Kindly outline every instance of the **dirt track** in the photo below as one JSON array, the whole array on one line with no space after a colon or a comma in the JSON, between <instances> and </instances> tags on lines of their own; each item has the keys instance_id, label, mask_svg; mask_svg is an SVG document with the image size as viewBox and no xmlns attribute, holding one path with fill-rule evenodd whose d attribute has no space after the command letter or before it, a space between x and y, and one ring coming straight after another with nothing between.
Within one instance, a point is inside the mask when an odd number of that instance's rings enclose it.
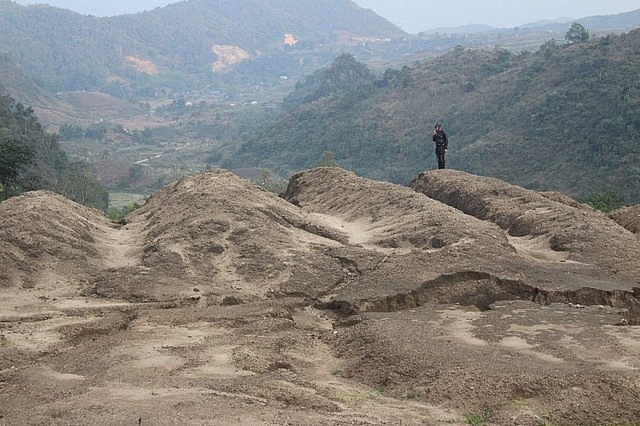
<instances>
[{"instance_id":1,"label":"dirt track","mask_svg":"<svg viewBox=\"0 0 640 426\"><path fill-rule=\"evenodd\" d=\"M491 424L632 424L640 420L640 341L638 299L640 240L605 215L555 196L534 193L496 181L449 170L423 173L409 188L363 179L339 169L326 168L295 175L282 199L228 172L214 171L184 179L157 193L122 226L112 224L102 215L49 192L32 193L0 203L0 424L465 424L474 417Z\"/></svg>"}]
</instances>

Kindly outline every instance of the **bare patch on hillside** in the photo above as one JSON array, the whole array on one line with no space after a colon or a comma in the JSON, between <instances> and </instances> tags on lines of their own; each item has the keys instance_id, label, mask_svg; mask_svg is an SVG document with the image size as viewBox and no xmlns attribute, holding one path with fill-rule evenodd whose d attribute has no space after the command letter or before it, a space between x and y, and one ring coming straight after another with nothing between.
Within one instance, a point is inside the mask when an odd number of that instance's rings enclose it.
<instances>
[{"instance_id":1,"label":"bare patch on hillside","mask_svg":"<svg viewBox=\"0 0 640 426\"><path fill-rule=\"evenodd\" d=\"M284 35L284 44L288 46L294 46L299 43L299 41L296 37L296 36L290 33L288 33Z\"/></svg>"},{"instance_id":2,"label":"bare patch on hillside","mask_svg":"<svg viewBox=\"0 0 640 426\"><path fill-rule=\"evenodd\" d=\"M125 59L129 64L133 66L136 71L146 74L151 75L157 75L158 71L157 67L152 61L134 56L127 56Z\"/></svg>"},{"instance_id":3,"label":"bare patch on hillside","mask_svg":"<svg viewBox=\"0 0 640 426\"><path fill-rule=\"evenodd\" d=\"M466 424L471 415L482 413L491 424L631 423L639 417L640 319L637 258L640 253L638 238L606 216L557 195L544 195L454 171L422 173L410 188L363 179L338 168L320 168L295 175L280 198L231 173L218 170L182 179L155 194L122 225L111 223L101 214L49 192L36 192L0 202L0 423L61 424Z\"/></svg>"},{"instance_id":4,"label":"bare patch on hillside","mask_svg":"<svg viewBox=\"0 0 640 426\"><path fill-rule=\"evenodd\" d=\"M250 58L250 54L238 46L220 45L215 45L211 47L213 52L217 57L216 61L212 65L212 69L214 73L221 73L227 71L233 67L234 65Z\"/></svg>"}]
</instances>

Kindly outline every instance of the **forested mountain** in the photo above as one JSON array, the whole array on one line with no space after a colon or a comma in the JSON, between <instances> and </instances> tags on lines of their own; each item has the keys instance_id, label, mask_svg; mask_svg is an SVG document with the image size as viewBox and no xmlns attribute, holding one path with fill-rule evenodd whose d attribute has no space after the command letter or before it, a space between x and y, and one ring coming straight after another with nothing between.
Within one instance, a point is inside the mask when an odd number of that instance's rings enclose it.
<instances>
[{"instance_id":1,"label":"forested mountain","mask_svg":"<svg viewBox=\"0 0 640 426\"><path fill-rule=\"evenodd\" d=\"M0 51L8 54L22 70L52 92L79 90L103 91L127 99L149 98L157 95L207 87L214 89L275 82L282 76L298 78L325 66L342 53L349 52L363 62L411 63L418 51L420 57L429 57L460 44L466 46L500 45L520 50L538 46L565 29L566 25L555 27L496 29L478 34L426 34L411 36L371 11L362 8L348 0L187 0L138 14L99 18L45 5L22 6L10 0L0 0ZM627 29L640 24L640 10L631 13L583 19L587 28L614 30ZM7 85L10 76L0 74L0 81Z\"/></svg>"},{"instance_id":2,"label":"forested mountain","mask_svg":"<svg viewBox=\"0 0 640 426\"><path fill-rule=\"evenodd\" d=\"M619 36L611 35L580 43L561 45L553 41L545 44L535 53L513 54L504 49L482 50L458 49L427 63L386 72L373 82L363 84L357 80L347 93L325 95L288 109L277 120L246 139L242 147L228 162L229 167L240 164L270 167L284 175L314 165L327 150L340 165L368 177L406 183L420 171L434 167L435 159L430 134L435 121L442 121L450 139L448 166L473 173L497 177L528 188L560 190L578 198L600 191L612 189L623 193L629 202L640 202L640 81L637 77L640 66L640 29ZM309 84L318 88L317 75L309 79ZM309 89L300 84L296 98ZM342 69L342 73L350 73L355 65ZM334 72L326 72L326 78L333 78Z\"/></svg>"},{"instance_id":3,"label":"forested mountain","mask_svg":"<svg viewBox=\"0 0 640 426\"><path fill-rule=\"evenodd\" d=\"M19 99L20 103L32 106L37 111L38 107L45 106L49 110L54 110L58 114L64 114L71 108L53 94L42 87L41 84L17 65L12 54L6 50L0 47L0 87L4 87L5 92L15 99ZM42 120L43 116L38 118Z\"/></svg>"},{"instance_id":4,"label":"forested mountain","mask_svg":"<svg viewBox=\"0 0 640 426\"><path fill-rule=\"evenodd\" d=\"M105 210L108 206L108 195L94 177L89 167L79 162L69 162L65 154L61 149L58 142L58 135L45 132L35 115L33 109L17 102L0 88L0 201L25 191L40 189L47 189L55 191L85 205Z\"/></svg>"},{"instance_id":5,"label":"forested mountain","mask_svg":"<svg viewBox=\"0 0 640 426\"><path fill-rule=\"evenodd\" d=\"M240 81L244 83L271 81L283 75L302 75L330 62L348 44L366 50L385 49L380 40L403 36L404 32L371 11L363 9L347 0L187 0L143 13L106 18L97 18L43 5L21 6L8 0L0 0L0 45L9 50L18 64L53 92L69 90L104 90L116 94L151 95L160 88L180 89Z\"/></svg>"},{"instance_id":6,"label":"forested mountain","mask_svg":"<svg viewBox=\"0 0 640 426\"><path fill-rule=\"evenodd\" d=\"M374 75L370 69L365 65L356 61L352 55L347 54L343 54L334 61L329 67L316 71L305 79L304 83L297 83L294 91L285 98L284 102L285 106L292 107L298 105L315 101L326 97L348 93L352 88L371 83L374 79Z\"/></svg>"}]
</instances>

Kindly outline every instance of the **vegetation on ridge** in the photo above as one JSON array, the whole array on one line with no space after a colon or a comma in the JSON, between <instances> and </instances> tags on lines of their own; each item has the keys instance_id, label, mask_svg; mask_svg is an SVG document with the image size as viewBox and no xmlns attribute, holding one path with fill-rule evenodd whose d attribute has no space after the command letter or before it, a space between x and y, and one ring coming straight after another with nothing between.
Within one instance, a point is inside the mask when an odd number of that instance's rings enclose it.
<instances>
[{"instance_id":1,"label":"vegetation on ridge","mask_svg":"<svg viewBox=\"0 0 640 426\"><path fill-rule=\"evenodd\" d=\"M434 167L435 159L430 134L434 121L442 121L450 139L448 166L473 173L497 177L531 189L555 189L579 198L610 188L619 189L630 202L640 202L640 83L636 77L640 64L640 29L618 36L614 35L563 45L551 40L534 53L514 54L504 49L466 50L461 47L432 61L386 72L371 82L356 81L348 90L311 97L308 102L289 108L274 122L245 138L243 145L226 163L231 166L240 164L267 167L285 175L312 166L324 152L332 152L339 164L363 176L402 183L406 183L420 171ZM331 80L337 71L348 74L360 65L339 60L323 75ZM317 73L290 98L305 99L305 94L320 86Z\"/></svg>"}]
</instances>

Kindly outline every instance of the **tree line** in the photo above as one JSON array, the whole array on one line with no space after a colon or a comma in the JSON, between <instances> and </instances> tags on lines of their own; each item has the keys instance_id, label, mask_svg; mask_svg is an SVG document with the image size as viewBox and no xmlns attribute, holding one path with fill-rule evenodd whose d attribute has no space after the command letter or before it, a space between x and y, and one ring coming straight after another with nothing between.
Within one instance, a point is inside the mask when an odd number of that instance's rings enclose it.
<instances>
[{"instance_id":1,"label":"tree line","mask_svg":"<svg viewBox=\"0 0 640 426\"><path fill-rule=\"evenodd\" d=\"M27 191L43 189L54 191L82 204L103 210L108 209L108 193L100 184L95 174L87 164L80 162L70 162L59 144L59 136L45 131L35 115L33 109L18 102L0 88L0 201Z\"/></svg>"}]
</instances>

